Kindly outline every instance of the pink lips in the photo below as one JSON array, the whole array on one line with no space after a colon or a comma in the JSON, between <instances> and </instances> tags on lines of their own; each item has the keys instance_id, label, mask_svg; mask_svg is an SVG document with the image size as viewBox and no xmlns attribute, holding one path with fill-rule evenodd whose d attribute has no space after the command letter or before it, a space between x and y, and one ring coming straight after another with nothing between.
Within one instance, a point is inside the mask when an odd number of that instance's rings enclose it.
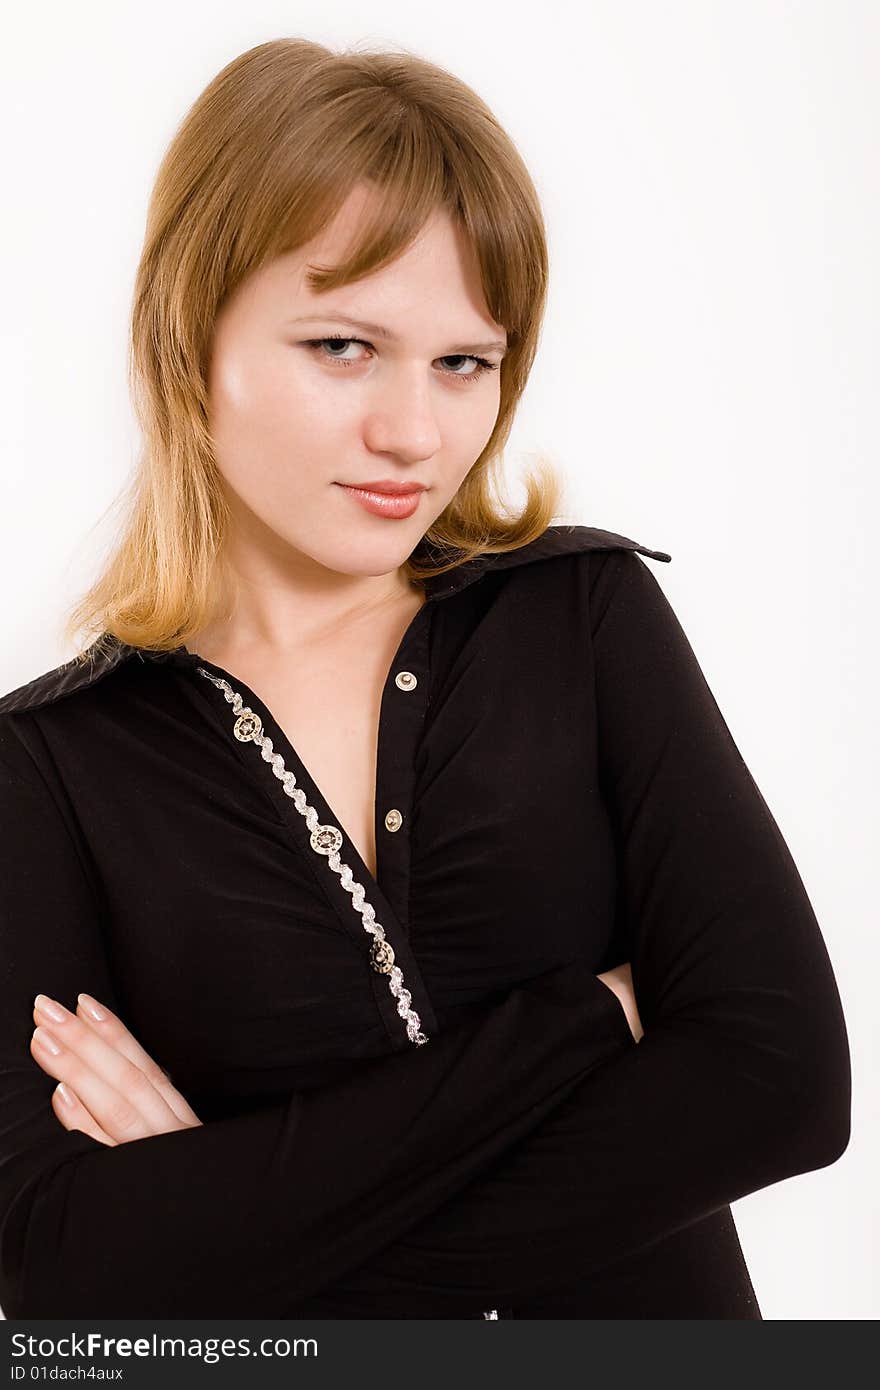
<instances>
[{"instance_id":1,"label":"pink lips","mask_svg":"<svg viewBox=\"0 0 880 1390\"><path fill-rule=\"evenodd\" d=\"M418 507L420 494L426 489L424 485L416 483L404 483L391 480L379 480L368 484L356 485L339 484L351 497L372 514L392 519L403 519L412 515Z\"/></svg>"},{"instance_id":2,"label":"pink lips","mask_svg":"<svg viewBox=\"0 0 880 1390\"><path fill-rule=\"evenodd\" d=\"M365 481L359 484L342 484L348 486L371 492L393 495L402 495L418 491L425 490L425 485L415 481L398 481L391 479Z\"/></svg>"}]
</instances>

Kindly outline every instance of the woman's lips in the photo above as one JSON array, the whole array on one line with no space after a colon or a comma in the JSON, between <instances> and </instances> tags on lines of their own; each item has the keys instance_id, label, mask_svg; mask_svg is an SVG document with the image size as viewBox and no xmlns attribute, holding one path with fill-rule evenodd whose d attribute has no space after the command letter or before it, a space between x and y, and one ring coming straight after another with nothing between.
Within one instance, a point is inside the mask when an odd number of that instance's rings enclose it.
<instances>
[{"instance_id":1,"label":"woman's lips","mask_svg":"<svg viewBox=\"0 0 880 1390\"><path fill-rule=\"evenodd\" d=\"M423 490L396 495L343 484L337 484L366 510L376 515L392 519L403 519L412 515L417 509Z\"/></svg>"}]
</instances>

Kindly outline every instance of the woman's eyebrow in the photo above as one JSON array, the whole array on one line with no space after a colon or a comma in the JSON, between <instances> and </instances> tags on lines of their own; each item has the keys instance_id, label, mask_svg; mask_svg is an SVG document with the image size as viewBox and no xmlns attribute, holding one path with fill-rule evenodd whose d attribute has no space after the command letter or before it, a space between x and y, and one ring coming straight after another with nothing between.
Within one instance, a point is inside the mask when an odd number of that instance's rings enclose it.
<instances>
[{"instance_id":1,"label":"woman's eyebrow","mask_svg":"<svg viewBox=\"0 0 880 1390\"><path fill-rule=\"evenodd\" d=\"M332 322L350 325L376 338L392 342L396 336L383 326L367 322L347 315L328 313L320 314L300 316L287 321L291 323L316 322ZM460 350L465 353L481 353L493 350L507 351L507 343L501 339L482 343L460 344Z\"/></svg>"}]
</instances>

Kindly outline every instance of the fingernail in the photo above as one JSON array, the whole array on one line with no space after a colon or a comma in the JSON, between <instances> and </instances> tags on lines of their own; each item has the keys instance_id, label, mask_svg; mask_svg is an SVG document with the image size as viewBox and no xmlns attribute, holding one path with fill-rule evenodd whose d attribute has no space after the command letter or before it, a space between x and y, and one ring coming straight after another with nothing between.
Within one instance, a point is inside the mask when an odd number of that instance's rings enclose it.
<instances>
[{"instance_id":1,"label":"fingernail","mask_svg":"<svg viewBox=\"0 0 880 1390\"><path fill-rule=\"evenodd\" d=\"M56 1089L61 1098L68 1107L73 1107L74 1103L74 1099L71 1093L63 1082L59 1082Z\"/></svg>"},{"instance_id":2,"label":"fingernail","mask_svg":"<svg viewBox=\"0 0 880 1390\"><path fill-rule=\"evenodd\" d=\"M48 1017L57 1022L62 1023L65 1021L65 1011L57 1002L44 994L38 994L35 998L34 1003L37 1010Z\"/></svg>"},{"instance_id":3,"label":"fingernail","mask_svg":"<svg viewBox=\"0 0 880 1390\"><path fill-rule=\"evenodd\" d=\"M93 998L85 993L78 994L78 1001L92 1018L97 1021L105 1021L106 1015Z\"/></svg>"},{"instance_id":4,"label":"fingernail","mask_svg":"<svg viewBox=\"0 0 880 1390\"><path fill-rule=\"evenodd\" d=\"M55 1041L51 1033L45 1028L38 1026L34 1031L33 1037L37 1043L45 1048L54 1055L60 1055L61 1049Z\"/></svg>"}]
</instances>

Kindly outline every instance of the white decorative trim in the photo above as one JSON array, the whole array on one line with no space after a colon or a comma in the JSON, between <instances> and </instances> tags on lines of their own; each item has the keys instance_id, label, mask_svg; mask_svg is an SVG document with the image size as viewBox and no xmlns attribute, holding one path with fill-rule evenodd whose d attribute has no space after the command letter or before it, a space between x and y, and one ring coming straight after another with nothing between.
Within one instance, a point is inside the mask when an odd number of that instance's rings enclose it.
<instances>
[{"instance_id":1,"label":"white decorative trim","mask_svg":"<svg viewBox=\"0 0 880 1390\"><path fill-rule=\"evenodd\" d=\"M484 1312L483 1315L484 1319L498 1319L499 1315L497 1310L493 1309Z\"/></svg>"},{"instance_id":2,"label":"white decorative trim","mask_svg":"<svg viewBox=\"0 0 880 1390\"><path fill-rule=\"evenodd\" d=\"M197 671L221 690L237 717L233 732L238 741L252 742L260 748L263 759L272 766L273 773L281 783L283 792L292 799L297 810L304 818L310 832L310 845L315 852L326 858L329 868L339 876L342 885L351 896L353 908L360 914L364 929L373 939L370 956L373 970L388 975L389 989L397 1002L397 1011L405 1021L408 1039L418 1046L427 1042L429 1037L420 1030L420 1017L411 1007L411 993L404 987L402 971L394 963L394 949L385 937L384 928L376 920L374 908L366 901L364 887L354 879L350 867L340 860L339 850L343 842L343 834L336 826L320 824L317 812L308 802L304 791L297 785L294 773L286 769L282 755L274 752L271 739L263 733L261 717L245 705L240 694L225 681L201 667Z\"/></svg>"}]
</instances>

